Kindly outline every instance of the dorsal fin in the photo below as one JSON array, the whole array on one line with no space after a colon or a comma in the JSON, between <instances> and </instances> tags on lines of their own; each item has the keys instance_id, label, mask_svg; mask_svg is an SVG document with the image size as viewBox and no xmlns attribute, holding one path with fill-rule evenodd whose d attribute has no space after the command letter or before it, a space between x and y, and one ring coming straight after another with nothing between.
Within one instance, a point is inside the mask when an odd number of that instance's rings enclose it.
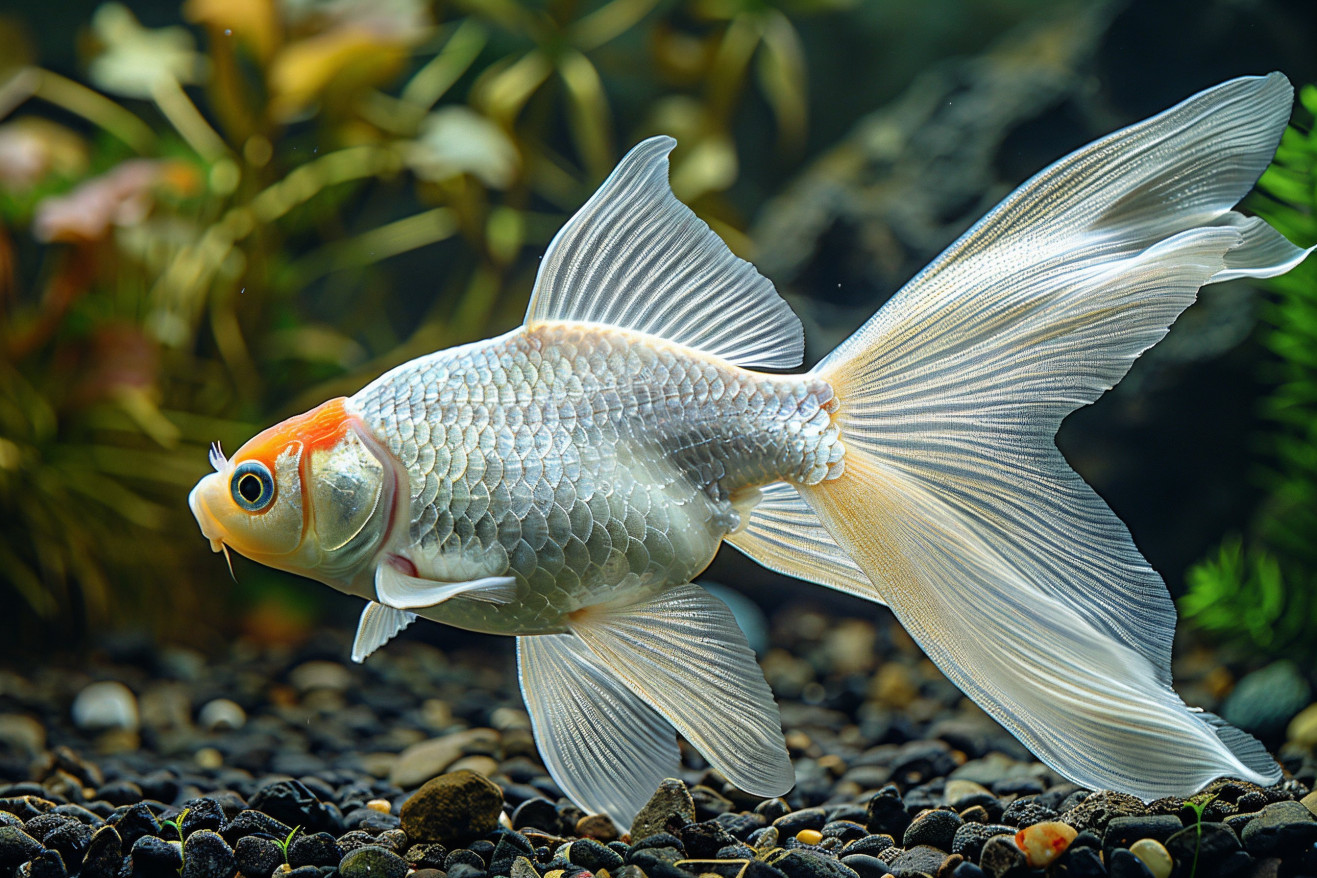
<instances>
[{"instance_id":1,"label":"dorsal fin","mask_svg":"<svg viewBox=\"0 0 1317 878\"><path fill-rule=\"evenodd\" d=\"M677 143L669 136L647 138L631 150L597 191L554 237L542 261L525 320L527 327L548 321L580 321L626 328L678 342L745 367L792 368L803 360L803 331L799 320L771 283L749 263L735 256L715 233L672 193L668 181L668 154Z\"/></svg>"}]
</instances>

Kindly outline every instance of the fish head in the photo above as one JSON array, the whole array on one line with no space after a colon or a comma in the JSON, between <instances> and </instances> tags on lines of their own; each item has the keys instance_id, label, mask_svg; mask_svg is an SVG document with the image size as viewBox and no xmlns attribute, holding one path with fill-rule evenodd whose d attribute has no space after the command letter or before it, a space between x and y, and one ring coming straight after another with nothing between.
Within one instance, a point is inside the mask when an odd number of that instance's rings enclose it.
<instances>
[{"instance_id":1,"label":"fish head","mask_svg":"<svg viewBox=\"0 0 1317 878\"><path fill-rule=\"evenodd\" d=\"M387 542L393 524L401 468L360 419L345 409L346 400L340 397L258 433L227 460L216 447L210 457L216 471L202 478L189 495L189 507L215 552L231 549L259 563L313 578L345 591L356 591L352 584L373 568L375 558Z\"/></svg>"}]
</instances>

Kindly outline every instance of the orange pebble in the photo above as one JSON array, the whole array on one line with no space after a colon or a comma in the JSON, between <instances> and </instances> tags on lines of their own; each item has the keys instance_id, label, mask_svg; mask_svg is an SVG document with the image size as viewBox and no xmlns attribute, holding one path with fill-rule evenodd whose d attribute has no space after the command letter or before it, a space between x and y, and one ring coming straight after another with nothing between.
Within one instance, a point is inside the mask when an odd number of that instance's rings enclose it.
<instances>
[{"instance_id":1,"label":"orange pebble","mask_svg":"<svg viewBox=\"0 0 1317 878\"><path fill-rule=\"evenodd\" d=\"M1074 828L1062 822L1053 821L1036 824L1021 830L1015 836L1016 845L1025 853L1030 869L1044 869L1058 858L1066 850L1078 833Z\"/></svg>"},{"instance_id":2,"label":"orange pebble","mask_svg":"<svg viewBox=\"0 0 1317 878\"><path fill-rule=\"evenodd\" d=\"M814 845L820 844L823 839L822 833L816 830L810 829L802 829L795 835L795 839L803 844Z\"/></svg>"}]
</instances>

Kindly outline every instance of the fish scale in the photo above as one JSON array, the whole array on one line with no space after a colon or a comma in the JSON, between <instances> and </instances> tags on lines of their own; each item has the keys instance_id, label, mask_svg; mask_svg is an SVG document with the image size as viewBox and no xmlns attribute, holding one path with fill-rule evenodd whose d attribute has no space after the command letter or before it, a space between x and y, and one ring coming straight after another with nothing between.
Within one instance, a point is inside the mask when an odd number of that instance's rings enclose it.
<instances>
[{"instance_id":1,"label":"fish scale","mask_svg":"<svg viewBox=\"0 0 1317 878\"><path fill-rule=\"evenodd\" d=\"M739 488L783 480L813 485L822 479L841 454L836 428L831 426L832 390L818 378L752 373L667 342L612 328L564 324L541 326L412 361L364 388L348 404L406 468L411 495L408 555L423 576L452 580L507 574L518 580L518 601L504 606L458 597L421 614L474 630L509 633L562 630L566 615L587 605L690 581L709 563L723 537L741 524L732 497Z\"/></svg>"}]
</instances>

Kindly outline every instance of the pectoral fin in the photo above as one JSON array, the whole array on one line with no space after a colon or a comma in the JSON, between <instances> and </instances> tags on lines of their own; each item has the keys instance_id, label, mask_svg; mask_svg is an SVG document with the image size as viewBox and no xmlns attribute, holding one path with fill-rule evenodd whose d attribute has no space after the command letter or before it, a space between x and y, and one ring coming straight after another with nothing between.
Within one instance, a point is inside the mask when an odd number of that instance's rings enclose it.
<instances>
[{"instance_id":1,"label":"pectoral fin","mask_svg":"<svg viewBox=\"0 0 1317 878\"><path fill-rule=\"evenodd\" d=\"M749 793L764 796L780 796L794 785L794 773L787 754L778 707L751 650L727 606L698 586L685 585L669 589L647 603L590 607L573 615L571 629L613 674L668 721L728 780Z\"/></svg>"},{"instance_id":2,"label":"pectoral fin","mask_svg":"<svg viewBox=\"0 0 1317 878\"><path fill-rule=\"evenodd\" d=\"M605 813L625 830L664 778L676 776L681 764L674 728L629 688L574 634L517 637L519 680L542 760L559 787L579 806L590 813Z\"/></svg>"},{"instance_id":3,"label":"pectoral fin","mask_svg":"<svg viewBox=\"0 0 1317 878\"><path fill-rule=\"evenodd\" d=\"M352 650L352 660L358 663L362 662L377 649L385 644L414 621L418 617L414 613L389 607L373 601L367 603L361 615Z\"/></svg>"},{"instance_id":4,"label":"pectoral fin","mask_svg":"<svg viewBox=\"0 0 1317 878\"><path fill-rule=\"evenodd\" d=\"M383 563L376 568L375 585L377 598L380 603L392 608L406 610L433 606L458 596L462 596L497 604L511 602L515 597L515 579L507 576L489 577L463 582L445 582L407 575L388 563Z\"/></svg>"}]
</instances>

